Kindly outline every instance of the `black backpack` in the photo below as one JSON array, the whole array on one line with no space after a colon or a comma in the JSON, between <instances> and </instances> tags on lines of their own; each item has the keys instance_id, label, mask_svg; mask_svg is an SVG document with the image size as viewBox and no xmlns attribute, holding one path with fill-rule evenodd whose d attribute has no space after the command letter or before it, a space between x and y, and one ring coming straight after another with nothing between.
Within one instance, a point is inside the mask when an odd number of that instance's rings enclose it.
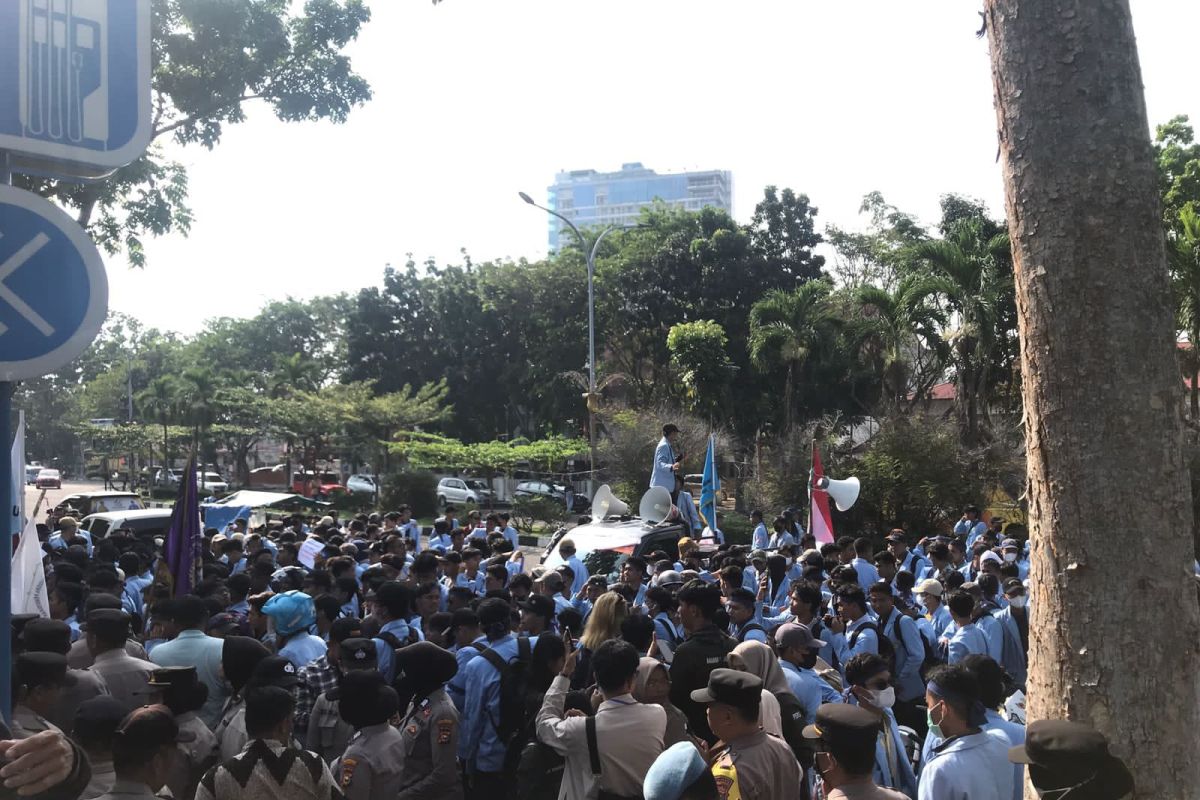
<instances>
[{"instance_id":1,"label":"black backpack","mask_svg":"<svg viewBox=\"0 0 1200 800\"><path fill-rule=\"evenodd\" d=\"M498 671L500 678L499 703L499 719L489 719L499 739L506 749L506 770L515 768L521 757L521 748L517 746L525 731L527 715L526 700L529 666L531 661L531 645L528 637L518 637L518 653L515 659L509 662L493 648L489 647L479 654Z\"/></svg>"},{"instance_id":2,"label":"black backpack","mask_svg":"<svg viewBox=\"0 0 1200 800\"><path fill-rule=\"evenodd\" d=\"M766 629L758 623L749 622L738 631L737 641L741 643L746 641L746 636L751 632L757 630L766 633Z\"/></svg>"},{"instance_id":3,"label":"black backpack","mask_svg":"<svg viewBox=\"0 0 1200 800\"><path fill-rule=\"evenodd\" d=\"M895 652L894 647L890 639L884 635L878 625L871 622L867 622L858 627L851 634L848 641L848 646L852 651L860 635L865 630L871 630L875 632L878 643L878 654L889 663L890 670L895 671Z\"/></svg>"}]
</instances>

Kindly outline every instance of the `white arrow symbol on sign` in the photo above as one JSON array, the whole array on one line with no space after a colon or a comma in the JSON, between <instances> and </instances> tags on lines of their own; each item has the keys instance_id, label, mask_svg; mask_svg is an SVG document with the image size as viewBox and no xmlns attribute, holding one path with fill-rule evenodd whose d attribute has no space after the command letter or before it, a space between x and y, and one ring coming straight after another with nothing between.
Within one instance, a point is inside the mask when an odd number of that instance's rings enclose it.
<instances>
[{"instance_id":1,"label":"white arrow symbol on sign","mask_svg":"<svg viewBox=\"0 0 1200 800\"><path fill-rule=\"evenodd\" d=\"M0 298L6 302L39 331L45 336L50 336L55 332L52 326L3 282L50 241L48 236L43 233L39 233L0 265ZM0 336L7 332L8 327L0 321Z\"/></svg>"}]
</instances>

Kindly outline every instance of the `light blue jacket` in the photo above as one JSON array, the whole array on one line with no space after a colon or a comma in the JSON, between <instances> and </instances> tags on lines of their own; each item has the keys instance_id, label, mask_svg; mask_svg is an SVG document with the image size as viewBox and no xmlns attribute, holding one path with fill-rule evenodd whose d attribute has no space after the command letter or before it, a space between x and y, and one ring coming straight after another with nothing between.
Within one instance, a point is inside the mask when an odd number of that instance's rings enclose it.
<instances>
[{"instance_id":1,"label":"light blue jacket","mask_svg":"<svg viewBox=\"0 0 1200 800\"><path fill-rule=\"evenodd\" d=\"M454 653L458 666L457 673L447 682L446 689L448 695L461 715L465 707L466 687L466 668L469 663L488 647L486 636L480 636L474 640L473 644L479 647L464 646L456 649Z\"/></svg>"},{"instance_id":2,"label":"light blue jacket","mask_svg":"<svg viewBox=\"0 0 1200 800\"><path fill-rule=\"evenodd\" d=\"M320 638L311 634L300 634L293 637L279 650L278 654L285 657L298 669L327 654L328 644Z\"/></svg>"},{"instance_id":3,"label":"light blue jacket","mask_svg":"<svg viewBox=\"0 0 1200 800\"><path fill-rule=\"evenodd\" d=\"M857 570L860 585L864 592L869 592L870 586L881 579L876 568L869 562L857 556L851 561L851 565Z\"/></svg>"},{"instance_id":4,"label":"light blue jacket","mask_svg":"<svg viewBox=\"0 0 1200 800\"><path fill-rule=\"evenodd\" d=\"M694 535L698 536L702 529L703 525L696 506L691 494L685 489L681 489L678 495L678 502L675 504L680 513L681 521L690 528Z\"/></svg>"},{"instance_id":5,"label":"light blue jacket","mask_svg":"<svg viewBox=\"0 0 1200 800\"><path fill-rule=\"evenodd\" d=\"M908 571L920 580L931 567L930 562L920 554L910 550L906 554L897 565L898 570Z\"/></svg>"},{"instance_id":6,"label":"light blue jacket","mask_svg":"<svg viewBox=\"0 0 1200 800\"><path fill-rule=\"evenodd\" d=\"M224 704L230 693L221 673L223 640L206 635L203 631L195 629L183 630L175 639L156 646L149 655L152 662L160 666L195 666L198 678L208 687L208 698L197 715L212 729L219 722Z\"/></svg>"},{"instance_id":7,"label":"light blue jacket","mask_svg":"<svg viewBox=\"0 0 1200 800\"><path fill-rule=\"evenodd\" d=\"M976 621L976 625L984 635L987 646L987 655L998 663L1002 663L1004 634L1001 623L991 613L981 617Z\"/></svg>"},{"instance_id":8,"label":"light blue jacket","mask_svg":"<svg viewBox=\"0 0 1200 800\"><path fill-rule=\"evenodd\" d=\"M987 639L977 624L971 623L955 631L948 645L947 664L956 664L968 655L975 654L988 655Z\"/></svg>"},{"instance_id":9,"label":"light blue jacket","mask_svg":"<svg viewBox=\"0 0 1200 800\"><path fill-rule=\"evenodd\" d=\"M768 615L775 615L787 610L790 606L789 594L791 589L792 580L786 575L776 588L775 592L769 597L763 605L763 612Z\"/></svg>"},{"instance_id":10,"label":"light blue jacket","mask_svg":"<svg viewBox=\"0 0 1200 800\"><path fill-rule=\"evenodd\" d=\"M1003 635L1002 640L1003 648L1002 657L999 662L1016 684L1024 688L1027 674L1027 661L1021 639L1018 625L1009 608L1005 608L993 615L995 620L999 623Z\"/></svg>"},{"instance_id":11,"label":"light blue jacket","mask_svg":"<svg viewBox=\"0 0 1200 800\"><path fill-rule=\"evenodd\" d=\"M784 675L793 694L797 697L804 709L806 726L814 723L816 710L823 703L842 701L841 695L811 669L804 669L780 658L779 663L783 669Z\"/></svg>"},{"instance_id":12,"label":"light blue jacket","mask_svg":"<svg viewBox=\"0 0 1200 800\"><path fill-rule=\"evenodd\" d=\"M1011 748L1025 743L1025 726L1019 723L1009 721L993 709L986 709L986 716L987 720L981 729L985 731L995 731L1005 735ZM1014 783L1013 800L1022 800L1024 775L1024 764L1014 764Z\"/></svg>"},{"instance_id":13,"label":"light blue jacket","mask_svg":"<svg viewBox=\"0 0 1200 800\"><path fill-rule=\"evenodd\" d=\"M756 527L752 535L752 550L767 550L770 539L770 535L764 522L760 522Z\"/></svg>"},{"instance_id":14,"label":"light blue jacket","mask_svg":"<svg viewBox=\"0 0 1200 800\"><path fill-rule=\"evenodd\" d=\"M571 568L574 574L574 580L570 591L572 596L577 595L585 585L590 575L588 570L581 560L575 554L565 560L567 565Z\"/></svg>"},{"instance_id":15,"label":"light blue jacket","mask_svg":"<svg viewBox=\"0 0 1200 800\"><path fill-rule=\"evenodd\" d=\"M500 717L500 674L486 658L477 657L467 663L465 680L466 692L459 739L459 755L470 772L498 772L503 769L506 750L497 733ZM518 644L515 637L510 634L488 645L510 663L518 657Z\"/></svg>"},{"instance_id":16,"label":"light blue jacket","mask_svg":"<svg viewBox=\"0 0 1200 800\"><path fill-rule=\"evenodd\" d=\"M883 633L891 641L895 655L895 667L893 675L898 700L910 701L924 696L925 685L920 673L920 668L924 660L924 645L916 621L894 610L889 619L880 626Z\"/></svg>"},{"instance_id":17,"label":"light blue jacket","mask_svg":"<svg viewBox=\"0 0 1200 800\"><path fill-rule=\"evenodd\" d=\"M391 644L378 637L373 639L376 647L377 659L377 669L384 676L389 686L395 678L394 669L394 650ZM401 644L405 644L409 636L409 625L405 619L396 619L385 624L380 628L380 633L392 633Z\"/></svg>"},{"instance_id":18,"label":"light blue jacket","mask_svg":"<svg viewBox=\"0 0 1200 800\"><path fill-rule=\"evenodd\" d=\"M875 767L873 773L875 785L898 790L911 798L916 798L918 789L917 780L899 732L898 725L891 709L883 709L886 718L881 735L877 737ZM893 774L882 737L885 735L890 737L896 765L895 773ZM844 702L853 705L858 705L857 699L850 691L844 694Z\"/></svg>"},{"instance_id":19,"label":"light blue jacket","mask_svg":"<svg viewBox=\"0 0 1200 800\"><path fill-rule=\"evenodd\" d=\"M873 629L864 629L857 637L852 649L849 644L849 640L853 637L854 632L863 626L871 623L870 617L865 615L846 628L845 633L835 633L826 630L825 639L832 649L836 656L837 666L844 678L846 664L853 656L864 653L879 654L878 637Z\"/></svg>"},{"instance_id":20,"label":"light blue jacket","mask_svg":"<svg viewBox=\"0 0 1200 800\"><path fill-rule=\"evenodd\" d=\"M422 529L419 523L414 520L411 520L400 527L401 535L413 541L413 553L420 553L422 550L421 539Z\"/></svg>"},{"instance_id":21,"label":"light blue jacket","mask_svg":"<svg viewBox=\"0 0 1200 800\"><path fill-rule=\"evenodd\" d=\"M673 493L675 486L675 473L672 468L675 462L675 453L666 437L662 437L656 448L649 488L659 486Z\"/></svg>"},{"instance_id":22,"label":"light blue jacket","mask_svg":"<svg viewBox=\"0 0 1200 800\"><path fill-rule=\"evenodd\" d=\"M965 520L960 520L954 525L954 532L955 536L967 536L967 542L966 546L968 554L970 552L975 540L987 530L987 526L982 520L978 520L973 524Z\"/></svg>"},{"instance_id":23,"label":"light blue jacket","mask_svg":"<svg viewBox=\"0 0 1200 800\"><path fill-rule=\"evenodd\" d=\"M1012 763L1008 761L1009 742L1003 733L995 731L984 731L943 742L930 748L928 760L923 763L917 800L1013 800L1014 795Z\"/></svg>"}]
</instances>

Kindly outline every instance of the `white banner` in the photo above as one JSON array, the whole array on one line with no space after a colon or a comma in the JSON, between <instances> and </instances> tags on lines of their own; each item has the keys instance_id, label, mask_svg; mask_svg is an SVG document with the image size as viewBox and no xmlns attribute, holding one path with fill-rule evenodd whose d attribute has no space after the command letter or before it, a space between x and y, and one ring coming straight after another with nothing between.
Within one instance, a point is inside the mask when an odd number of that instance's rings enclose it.
<instances>
[{"instance_id":1,"label":"white banner","mask_svg":"<svg viewBox=\"0 0 1200 800\"><path fill-rule=\"evenodd\" d=\"M10 535L18 535L24 527L25 469L25 417L21 409L11 451L11 473L12 508L3 512L11 515L10 530Z\"/></svg>"},{"instance_id":2,"label":"white banner","mask_svg":"<svg viewBox=\"0 0 1200 800\"><path fill-rule=\"evenodd\" d=\"M48 618L50 615L44 569L42 563L43 556L34 519L30 517L22 534L12 562L11 606L13 614L32 613Z\"/></svg>"}]
</instances>

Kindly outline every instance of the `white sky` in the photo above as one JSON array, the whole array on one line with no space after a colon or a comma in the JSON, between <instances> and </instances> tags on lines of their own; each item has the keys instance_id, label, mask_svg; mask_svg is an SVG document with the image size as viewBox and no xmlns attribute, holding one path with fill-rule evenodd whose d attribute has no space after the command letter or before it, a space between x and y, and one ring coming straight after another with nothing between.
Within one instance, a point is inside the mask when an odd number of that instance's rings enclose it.
<instances>
[{"instance_id":1,"label":"white sky","mask_svg":"<svg viewBox=\"0 0 1200 800\"><path fill-rule=\"evenodd\" d=\"M194 224L190 237L174 236L148 242L146 270L130 270L123 258L109 259L110 305L157 327L193 333L211 316L251 316L266 300L350 291L380 283L385 263L402 264L406 253L456 262L465 247L474 260L545 255L547 220L516 197L521 189L540 199L558 169L610 169L633 160L662 172L697 168L733 171L736 219L747 221L765 184L805 191L819 209L818 224L860 227L859 199L871 189L928 221L936 219L939 194L953 191L982 198L998 217L1003 207L986 43L975 38L982 1L946 0L802 2L798 0L459 0L373 0L373 17L351 53L376 95L344 125L279 123L265 107L251 107L248 122L229 128L216 150L172 148L171 154L189 166ZM1200 124L1191 47L1200 24L1200 4L1190 0L1132 0L1152 126L1182 112Z\"/></svg>"}]
</instances>

